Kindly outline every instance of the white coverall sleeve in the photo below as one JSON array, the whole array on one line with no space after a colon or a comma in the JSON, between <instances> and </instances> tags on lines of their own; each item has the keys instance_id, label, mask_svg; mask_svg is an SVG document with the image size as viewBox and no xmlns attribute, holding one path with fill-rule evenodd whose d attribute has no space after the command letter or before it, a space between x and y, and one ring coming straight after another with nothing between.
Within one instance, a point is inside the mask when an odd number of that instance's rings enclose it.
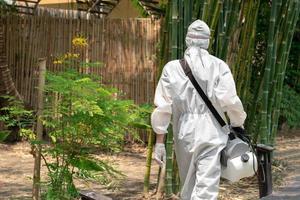
<instances>
[{"instance_id":1,"label":"white coverall sleeve","mask_svg":"<svg viewBox=\"0 0 300 200\"><path fill-rule=\"evenodd\" d=\"M172 111L172 100L170 92L170 83L168 75L165 69L164 67L164 69L161 76L159 81L155 92L154 103L156 107L153 112L151 116L151 124L153 129L156 134L165 134L167 133L167 129L170 123Z\"/></svg>"},{"instance_id":2,"label":"white coverall sleeve","mask_svg":"<svg viewBox=\"0 0 300 200\"><path fill-rule=\"evenodd\" d=\"M239 127L243 125L247 115L246 114L243 108L242 102L241 101L237 95L235 83L231 72L228 66L224 63L222 63L221 66L220 75L214 88L214 91L216 99L219 103L223 111L227 113L228 117L229 117L231 126L235 127Z\"/></svg>"}]
</instances>

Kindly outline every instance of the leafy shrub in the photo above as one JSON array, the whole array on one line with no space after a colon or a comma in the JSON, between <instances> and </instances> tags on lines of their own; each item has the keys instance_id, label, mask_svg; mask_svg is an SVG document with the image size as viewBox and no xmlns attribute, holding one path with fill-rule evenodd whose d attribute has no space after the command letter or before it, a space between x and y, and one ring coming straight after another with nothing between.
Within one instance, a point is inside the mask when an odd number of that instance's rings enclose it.
<instances>
[{"instance_id":1,"label":"leafy shrub","mask_svg":"<svg viewBox=\"0 0 300 200\"><path fill-rule=\"evenodd\" d=\"M16 99L12 96L6 96L1 96L1 98L6 100L4 101L7 102L7 105L1 108L0 111L0 122L4 123L7 129L8 130L4 130L0 131L0 141L4 141L9 135L10 134L12 129L16 129L17 131L21 131L21 135L23 133L22 132L27 130L28 126L30 128L33 124L33 115L32 111L29 111L24 108L23 102L20 101Z\"/></svg>"},{"instance_id":2,"label":"leafy shrub","mask_svg":"<svg viewBox=\"0 0 300 200\"><path fill-rule=\"evenodd\" d=\"M98 77L78 72L80 71L86 71L86 67L98 65L100 63L81 63L79 54L67 53L55 61L55 64L62 65L64 71L56 73L47 73L45 92L46 96L43 117L43 123L51 140L50 144L44 144L44 142L33 140L33 144L42 144L42 157L48 170L48 179L45 183L47 187L42 198L49 199L72 199L77 197L78 193L73 181L74 177L85 179L91 179L99 181L102 184L108 184L114 179L122 177L122 174L113 168L109 163L102 159L96 159L94 155L97 151L114 152L119 152L122 148L125 134L129 133L134 135L135 127L144 128L150 128L146 120L149 116L150 110L146 107L139 107L129 100L122 100L118 99L118 90L101 85ZM86 43L77 39L75 44L85 48Z\"/></svg>"},{"instance_id":3,"label":"leafy shrub","mask_svg":"<svg viewBox=\"0 0 300 200\"><path fill-rule=\"evenodd\" d=\"M16 11L15 7L9 4L4 0L0 0L0 16L4 15L5 14L10 13L10 14L14 12L16 12Z\"/></svg>"},{"instance_id":4,"label":"leafy shrub","mask_svg":"<svg viewBox=\"0 0 300 200\"><path fill-rule=\"evenodd\" d=\"M282 125L285 121L290 128L295 128L300 127L300 94L297 92L292 88L286 84L283 89L283 94L281 104L281 111L280 122Z\"/></svg>"}]
</instances>

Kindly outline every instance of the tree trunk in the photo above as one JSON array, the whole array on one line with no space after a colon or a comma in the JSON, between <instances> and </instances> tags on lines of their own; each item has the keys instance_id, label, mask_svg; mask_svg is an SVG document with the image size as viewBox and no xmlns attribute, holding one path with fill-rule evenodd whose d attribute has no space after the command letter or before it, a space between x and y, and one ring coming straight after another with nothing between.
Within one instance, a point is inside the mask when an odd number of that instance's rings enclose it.
<instances>
[{"instance_id":1,"label":"tree trunk","mask_svg":"<svg viewBox=\"0 0 300 200\"><path fill-rule=\"evenodd\" d=\"M7 99L1 98L1 96L6 95L14 96L17 100L22 100L22 98L18 92L12 79L10 71L8 65L6 51L6 27L5 18L0 16L0 109L8 105ZM10 135L4 140L7 142L14 142L18 140L18 129L14 128L11 131ZM0 129L1 131L1 126Z\"/></svg>"},{"instance_id":2,"label":"tree trunk","mask_svg":"<svg viewBox=\"0 0 300 200\"><path fill-rule=\"evenodd\" d=\"M16 88L12 79L10 71L8 67L6 51L6 34L5 19L0 17L0 96L3 95L9 95L14 96L19 100L21 100L22 99Z\"/></svg>"},{"instance_id":3,"label":"tree trunk","mask_svg":"<svg viewBox=\"0 0 300 200\"><path fill-rule=\"evenodd\" d=\"M43 127L42 123L43 105L43 93L45 82L46 63L46 59L40 59L39 62L39 72L38 93L38 99L37 104L38 102L37 109L37 123L36 134L37 132L36 139L38 141L42 141L43 137ZM40 177L41 157L41 148L42 150L41 144L37 144L36 146L35 153L34 167L33 184L33 189L32 193L33 197L33 200L39 200L40 198Z\"/></svg>"}]
</instances>

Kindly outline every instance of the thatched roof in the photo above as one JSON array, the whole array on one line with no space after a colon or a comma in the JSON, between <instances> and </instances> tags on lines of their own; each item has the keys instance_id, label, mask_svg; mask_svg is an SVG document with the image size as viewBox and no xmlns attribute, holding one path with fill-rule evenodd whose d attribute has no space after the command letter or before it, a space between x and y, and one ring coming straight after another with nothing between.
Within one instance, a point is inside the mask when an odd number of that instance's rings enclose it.
<instances>
[{"instance_id":1,"label":"thatched roof","mask_svg":"<svg viewBox=\"0 0 300 200\"><path fill-rule=\"evenodd\" d=\"M138 0L140 4L150 16L155 17L159 17L163 15L163 11L159 6L159 0Z\"/></svg>"},{"instance_id":2,"label":"thatched roof","mask_svg":"<svg viewBox=\"0 0 300 200\"><path fill-rule=\"evenodd\" d=\"M103 15L105 16L109 14L112 10L119 2L121 0L76 0L76 1L78 5L78 10L88 12L92 14L99 15Z\"/></svg>"},{"instance_id":3,"label":"thatched roof","mask_svg":"<svg viewBox=\"0 0 300 200\"><path fill-rule=\"evenodd\" d=\"M121 0L76 0L78 10L90 13L100 17L101 16L107 16L115 7ZM14 5L18 12L19 13L26 14L30 14L32 15L36 13L36 9L41 0L12 0L12 5ZM159 0L138 0L138 2L150 16L155 17L159 17L163 15L163 11L160 9L159 4Z\"/></svg>"},{"instance_id":4,"label":"thatched roof","mask_svg":"<svg viewBox=\"0 0 300 200\"><path fill-rule=\"evenodd\" d=\"M12 0L12 5L16 8L17 12L23 14L27 14L34 15L37 7L39 3L42 0Z\"/></svg>"},{"instance_id":5,"label":"thatched roof","mask_svg":"<svg viewBox=\"0 0 300 200\"><path fill-rule=\"evenodd\" d=\"M76 2L80 5L79 10L81 10L95 14L97 14L108 15L120 1L121 0L76 0ZM161 9L159 7L159 1L157 0L138 0L139 3L145 10L150 16L161 16L163 13Z\"/></svg>"}]
</instances>

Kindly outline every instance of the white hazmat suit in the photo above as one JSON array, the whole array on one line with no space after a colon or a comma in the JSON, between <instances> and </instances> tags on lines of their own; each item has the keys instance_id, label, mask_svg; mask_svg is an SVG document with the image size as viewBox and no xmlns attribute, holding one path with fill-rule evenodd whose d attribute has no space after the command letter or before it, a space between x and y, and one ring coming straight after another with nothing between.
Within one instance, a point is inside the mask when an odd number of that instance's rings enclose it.
<instances>
[{"instance_id":1,"label":"white hazmat suit","mask_svg":"<svg viewBox=\"0 0 300 200\"><path fill-rule=\"evenodd\" d=\"M178 60L174 60L166 64L164 68L156 89L154 101L156 108L153 112L151 117L151 121L154 132L158 134L166 134L172 115L175 152L179 169L180 180L181 184L181 199L186 200L212 200L217 199L221 172L220 157L220 153L227 143L229 130L229 127L222 128L216 120L184 72ZM235 83L231 72L227 64L221 60L209 54L207 50L209 43L210 31L208 26L202 20L197 20L189 26L186 38L186 42L187 48L185 52L184 57L189 65L195 78L224 120L226 120L223 112L227 112L231 125L235 127L242 126L246 117L242 104L236 93Z\"/></svg>"}]
</instances>

